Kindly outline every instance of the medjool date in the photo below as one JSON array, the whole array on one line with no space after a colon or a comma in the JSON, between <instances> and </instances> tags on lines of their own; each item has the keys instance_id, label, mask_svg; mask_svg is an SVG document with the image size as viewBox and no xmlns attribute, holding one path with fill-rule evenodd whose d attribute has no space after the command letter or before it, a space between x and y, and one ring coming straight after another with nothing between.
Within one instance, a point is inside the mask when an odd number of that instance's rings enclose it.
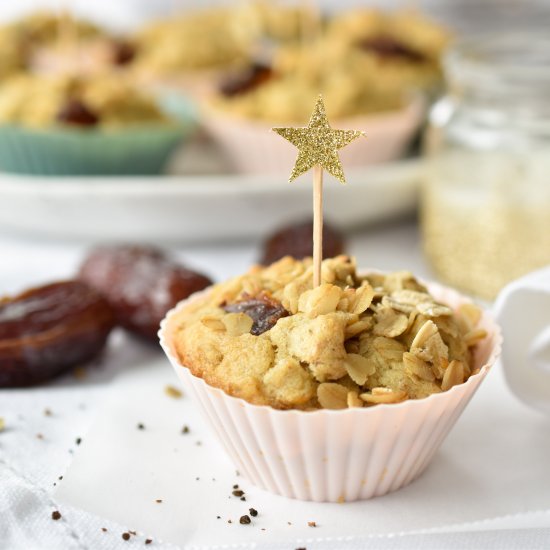
<instances>
[{"instance_id":1,"label":"medjool date","mask_svg":"<svg viewBox=\"0 0 550 550\"><path fill-rule=\"evenodd\" d=\"M79 281L65 281L30 289L14 297L0 300L0 387L26 386L43 382L72 367L91 360L101 352L114 325L114 315L108 303L98 292Z\"/></svg>"},{"instance_id":2,"label":"medjool date","mask_svg":"<svg viewBox=\"0 0 550 550\"><path fill-rule=\"evenodd\" d=\"M274 76L271 68L265 64L259 63L253 63L251 66L226 78L220 85L220 92L226 97L233 97L250 92L266 82Z\"/></svg>"},{"instance_id":3,"label":"medjool date","mask_svg":"<svg viewBox=\"0 0 550 550\"><path fill-rule=\"evenodd\" d=\"M210 279L175 263L164 255L162 251L153 247L125 245L98 247L90 253L80 268L79 278L103 294L113 308L118 324L135 334L156 342L160 323L169 309L173 307L181 300L211 284Z\"/></svg>"},{"instance_id":4,"label":"medjool date","mask_svg":"<svg viewBox=\"0 0 550 550\"><path fill-rule=\"evenodd\" d=\"M57 120L62 123L74 126L96 126L99 122L99 117L88 107L80 100L76 98L71 98L61 107L57 115Z\"/></svg>"},{"instance_id":5,"label":"medjool date","mask_svg":"<svg viewBox=\"0 0 550 550\"><path fill-rule=\"evenodd\" d=\"M313 251L313 221L307 221L283 227L268 237L263 246L263 253L260 263L263 265L269 265L287 255L294 257L296 259L302 259L312 255ZM323 257L326 258L334 257L343 253L345 248L343 235L340 232L329 224L325 223L323 229Z\"/></svg>"},{"instance_id":6,"label":"medjool date","mask_svg":"<svg viewBox=\"0 0 550 550\"><path fill-rule=\"evenodd\" d=\"M253 323L250 333L254 335L259 335L271 329L277 322L280 318L288 316L289 312L283 307L281 303L265 294L261 294L256 297L245 296L241 301L229 304L225 304L221 307L227 312L234 313L244 313L253 319Z\"/></svg>"},{"instance_id":7,"label":"medjool date","mask_svg":"<svg viewBox=\"0 0 550 550\"><path fill-rule=\"evenodd\" d=\"M426 57L420 52L401 42L390 36L382 35L364 39L358 44L361 49L372 52L384 59L392 58L403 59L413 63L420 63L426 61Z\"/></svg>"}]
</instances>

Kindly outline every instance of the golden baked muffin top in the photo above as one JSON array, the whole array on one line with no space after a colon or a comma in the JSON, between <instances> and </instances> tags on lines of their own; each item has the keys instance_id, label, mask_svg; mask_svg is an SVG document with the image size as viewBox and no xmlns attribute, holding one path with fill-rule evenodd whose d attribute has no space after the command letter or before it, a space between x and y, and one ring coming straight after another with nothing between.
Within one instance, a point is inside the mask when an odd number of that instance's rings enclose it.
<instances>
[{"instance_id":1,"label":"golden baked muffin top","mask_svg":"<svg viewBox=\"0 0 550 550\"><path fill-rule=\"evenodd\" d=\"M275 48L270 59L269 72L264 70L261 75L250 66L230 74L210 100L215 108L243 118L269 121L275 124L287 124L300 122L304 112L308 112L310 97L323 93L331 119L342 119L400 109L408 102L411 91L430 90L441 82L440 59L450 40L450 35L446 29L415 12L399 11L392 13L374 9L357 9L339 13L318 28L319 32L310 36L306 47L303 41L287 43Z\"/></svg>"},{"instance_id":2,"label":"golden baked muffin top","mask_svg":"<svg viewBox=\"0 0 550 550\"><path fill-rule=\"evenodd\" d=\"M160 75L181 71L191 71L207 69L216 69L233 65L249 58L255 31L251 31L246 14L243 10L225 7L213 7L188 12L169 19L165 19L153 22L139 31L134 38L138 51L136 67Z\"/></svg>"},{"instance_id":3,"label":"golden baked muffin top","mask_svg":"<svg viewBox=\"0 0 550 550\"><path fill-rule=\"evenodd\" d=\"M256 266L244 275L214 286L210 291L190 303L172 318L175 349L182 364L209 384L254 404L271 406L278 409L303 409L360 407L420 398L446 390L465 381L473 372L471 347L486 336L485 330L475 328L482 312L472 304L464 305L457 311L437 302L409 272L357 275L355 261L346 255L322 261L322 286L312 289L312 259L298 261L288 256L266 268Z\"/></svg>"},{"instance_id":4,"label":"golden baked muffin top","mask_svg":"<svg viewBox=\"0 0 550 550\"><path fill-rule=\"evenodd\" d=\"M170 122L157 106L154 100L134 86L125 77L112 74L106 74L87 77L78 77L65 75L45 76L19 75L0 86L0 123L18 124L32 128L46 128L57 125L98 126L105 128L118 128L130 125Z\"/></svg>"}]
</instances>

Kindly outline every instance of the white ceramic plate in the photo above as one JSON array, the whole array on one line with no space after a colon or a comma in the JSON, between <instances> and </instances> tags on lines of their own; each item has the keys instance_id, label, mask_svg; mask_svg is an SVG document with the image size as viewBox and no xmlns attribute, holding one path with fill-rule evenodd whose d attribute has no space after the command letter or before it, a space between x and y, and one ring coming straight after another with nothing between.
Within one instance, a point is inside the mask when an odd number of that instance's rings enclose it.
<instances>
[{"instance_id":1,"label":"white ceramic plate","mask_svg":"<svg viewBox=\"0 0 550 550\"><path fill-rule=\"evenodd\" d=\"M311 216L311 178L305 175L291 185L279 176L216 175L139 177L73 177L57 178L20 176L0 174L0 231L37 237L97 242L127 241L140 242L185 242L260 237L286 222L300 220ZM422 166L420 160L408 160L347 172L348 185L343 186L330 178L325 179L325 217L345 229L404 214L415 207Z\"/></svg>"},{"instance_id":2,"label":"white ceramic plate","mask_svg":"<svg viewBox=\"0 0 550 550\"><path fill-rule=\"evenodd\" d=\"M75 177L55 178L1 174L0 179L0 229L1 233L24 234L35 237L92 242L134 241L159 242L195 242L213 240L261 237L284 223L311 217L311 179L306 175L290 185L280 176L211 175L207 176L107 177ZM325 183L325 217L344 230L399 215L412 210L415 206L422 167L420 160L409 160L347 172L348 185L344 186L328 177Z\"/></svg>"}]
</instances>

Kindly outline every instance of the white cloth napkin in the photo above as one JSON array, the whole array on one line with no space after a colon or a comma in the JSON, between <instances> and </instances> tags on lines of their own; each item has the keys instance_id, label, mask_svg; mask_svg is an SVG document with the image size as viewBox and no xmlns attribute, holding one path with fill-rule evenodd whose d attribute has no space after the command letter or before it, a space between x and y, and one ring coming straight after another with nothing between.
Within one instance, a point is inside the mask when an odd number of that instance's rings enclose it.
<instances>
[{"instance_id":1,"label":"white cloth napkin","mask_svg":"<svg viewBox=\"0 0 550 550\"><path fill-rule=\"evenodd\" d=\"M510 394L497 367L471 403L428 470L420 479L401 491L369 501L346 504L321 504L289 500L256 489L239 476L198 414L190 398L172 399L163 392L164 385L178 383L168 365L163 361L157 365L122 377L83 443L56 494L60 501L110 519L158 539L193 548L246 547L268 543L289 548L322 544L337 540L339 547L353 548L367 535L389 535L391 539L374 539L381 548L401 548L395 537L406 532L425 532L497 517L529 513L550 508L550 478L547 458L550 454L550 440L544 437L550 430L550 420L522 406ZM250 525L239 525L239 518L248 512L250 506L260 512ZM231 495L234 483L245 491L246 503ZM550 543L550 531L541 530L541 540ZM191 429L187 435L180 432L185 424ZM550 528L550 514L542 524ZM437 545L441 538L427 538ZM316 522L317 527L307 526L310 521Z\"/></svg>"},{"instance_id":2,"label":"white cloth napkin","mask_svg":"<svg viewBox=\"0 0 550 550\"><path fill-rule=\"evenodd\" d=\"M540 410L550 416L550 266L529 274L509 284L499 295L494 308L503 332L503 348L502 361L507 381L513 392L527 404Z\"/></svg>"}]
</instances>

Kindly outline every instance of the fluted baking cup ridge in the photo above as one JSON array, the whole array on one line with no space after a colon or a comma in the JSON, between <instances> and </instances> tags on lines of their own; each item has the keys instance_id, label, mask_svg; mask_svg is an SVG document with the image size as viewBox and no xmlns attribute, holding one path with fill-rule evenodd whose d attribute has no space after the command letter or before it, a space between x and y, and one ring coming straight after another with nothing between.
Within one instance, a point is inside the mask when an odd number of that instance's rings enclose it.
<instances>
[{"instance_id":1,"label":"fluted baking cup ridge","mask_svg":"<svg viewBox=\"0 0 550 550\"><path fill-rule=\"evenodd\" d=\"M223 150L239 172L246 173L276 173L285 174L295 161L296 148L280 139L271 131L271 126L285 126L289 124L272 124L259 120L251 120L240 117L212 108L204 108L202 123L207 131ZM334 128L348 128L366 131L367 140L357 140L339 152L342 161L348 168L359 167L394 160L402 156L421 123L424 113L424 100L420 97L416 97L401 110L361 115L334 122Z\"/></svg>"},{"instance_id":2,"label":"fluted baking cup ridge","mask_svg":"<svg viewBox=\"0 0 550 550\"><path fill-rule=\"evenodd\" d=\"M474 353L474 368L481 369L465 382L446 391L416 400L409 400L395 404L381 404L374 407L308 411L274 409L268 406L254 405L225 393L192 374L178 359L171 341L173 330L170 319L191 301L201 297L207 288L175 307L163 320L159 334L161 344L182 383L197 401L239 471L254 484L273 493L302 500L341 502L369 498L382 495L405 486L422 474L435 453L500 354L501 342L500 330L488 313L484 312L479 326L487 330L489 336L479 344ZM428 284L428 289L436 299L455 308L468 300L456 292L436 284Z\"/></svg>"}]
</instances>

